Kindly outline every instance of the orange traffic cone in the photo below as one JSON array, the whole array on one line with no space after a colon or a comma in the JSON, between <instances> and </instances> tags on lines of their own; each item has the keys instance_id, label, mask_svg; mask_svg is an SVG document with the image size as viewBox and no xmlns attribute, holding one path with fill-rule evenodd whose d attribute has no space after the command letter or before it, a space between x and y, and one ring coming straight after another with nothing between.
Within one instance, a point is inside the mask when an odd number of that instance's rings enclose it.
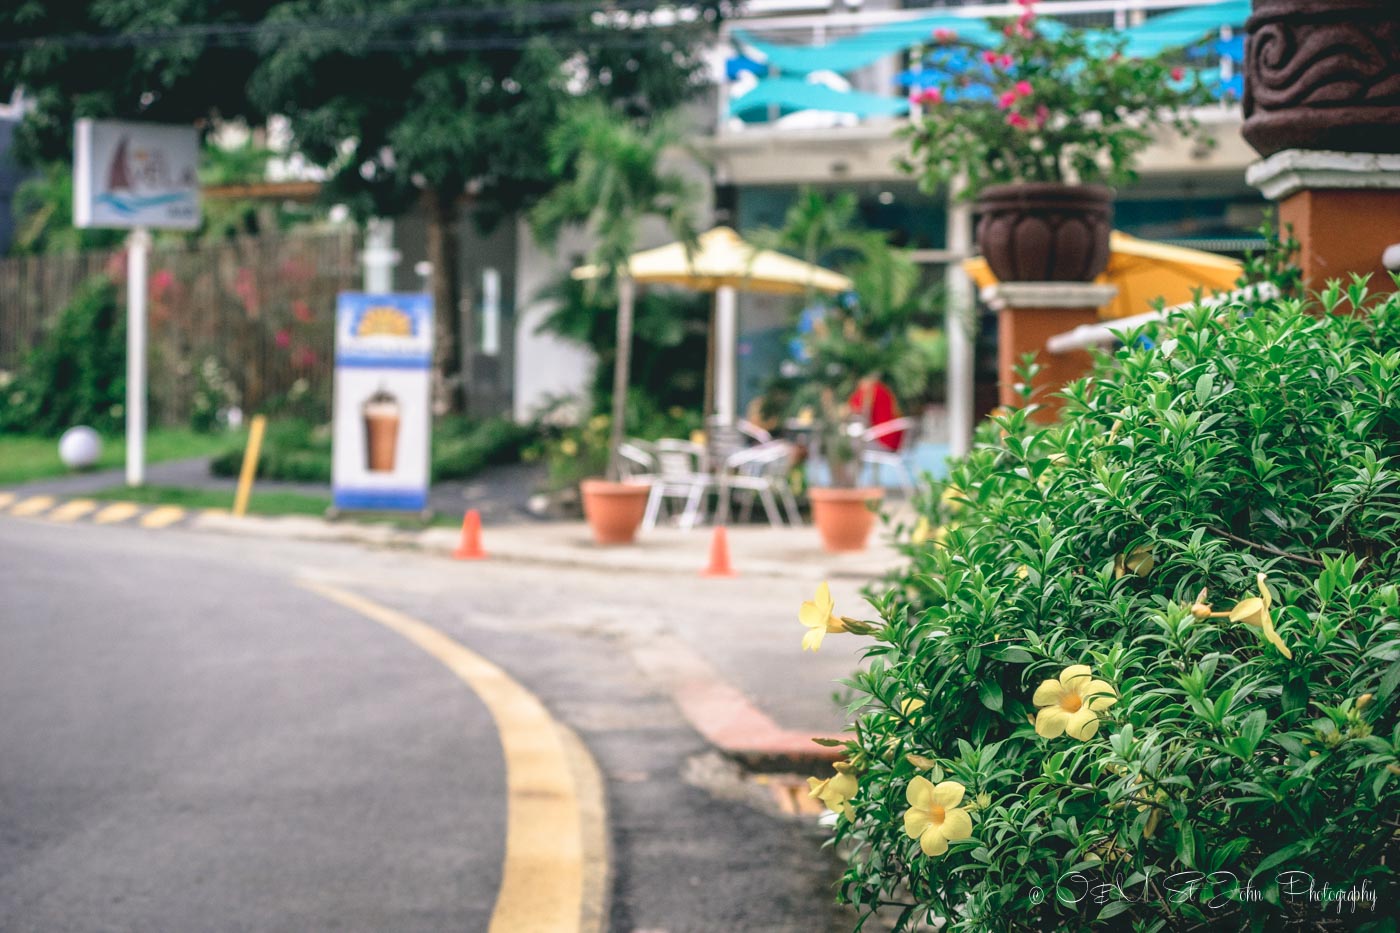
<instances>
[{"instance_id":1,"label":"orange traffic cone","mask_svg":"<svg viewBox=\"0 0 1400 933\"><path fill-rule=\"evenodd\" d=\"M727 536L727 532L725 526L716 526L713 533L710 551L709 566L701 572L701 576L712 577L733 577L739 575L731 564Z\"/></svg>"},{"instance_id":2,"label":"orange traffic cone","mask_svg":"<svg viewBox=\"0 0 1400 933\"><path fill-rule=\"evenodd\" d=\"M483 549L481 543L481 522L479 513L475 508L466 512L464 518L460 545L453 553L453 557L459 560L476 560L485 559L488 555Z\"/></svg>"}]
</instances>

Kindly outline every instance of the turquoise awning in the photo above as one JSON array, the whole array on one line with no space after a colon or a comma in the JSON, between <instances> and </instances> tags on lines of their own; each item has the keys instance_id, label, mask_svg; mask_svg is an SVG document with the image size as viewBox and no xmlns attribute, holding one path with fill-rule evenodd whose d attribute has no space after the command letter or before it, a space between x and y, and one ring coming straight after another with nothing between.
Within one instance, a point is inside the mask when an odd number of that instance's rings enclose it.
<instances>
[{"instance_id":1,"label":"turquoise awning","mask_svg":"<svg viewBox=\"0 0 1400 933\"><path fill-rule=\"evenodd\" d=\"M805 110L829 111L856 115L863 118L900 116L910 112L908 99L855 91L840 91L798 78L771 78L762 80L750 91L729 101L729 114L742 118L765 119L770 109L775 107L783 114Z\"/></svg>"},{"instance_id":2,"label":"turquoise awning","mask_svg":"<svg viewBox=\"0 0 1400 933\"><path fill-rule=\"evenodd\" d=\"M940 15L874 27L857 35L843 37L826 44L817 46L790 45L759 40L746 31L736 29L732 35L736 43L759 54L771 67L788 74L807 74L823 69L845 74L866 67L888 56L922 43L932 43L935 30L946 29L954 31L961 40L981 45L993 44L997 35L984 20L949 15Z\"/></svg>"},{"instance_id":3,"label":"turquoise awning","mask_svg":"<svg viewBox=\"0 0 1400 933\"><path fill-rule=\"evenodd\" d=\"M932 43L935 30L946 29L955 32L961 41L987 46L996 44L1001 35L982 19L944 14L874 27L857 35L843 37L822 45L791 45L760 40L744 29L733 32L735 42L782 74L799 75L825 70L848 74L917 45ZM1136 57L1150 57L1168 49L1186 46L1216 34L1224 26L1241 26L1250 14L1250 0L1224 0L1218 3L1174 11L1149 18L1141 24L1124 29L1119 33L1127 39L1126 54ZM1041 29L1065 28L1054 20L1042 20Z\"/></svg>"}]
</instances>

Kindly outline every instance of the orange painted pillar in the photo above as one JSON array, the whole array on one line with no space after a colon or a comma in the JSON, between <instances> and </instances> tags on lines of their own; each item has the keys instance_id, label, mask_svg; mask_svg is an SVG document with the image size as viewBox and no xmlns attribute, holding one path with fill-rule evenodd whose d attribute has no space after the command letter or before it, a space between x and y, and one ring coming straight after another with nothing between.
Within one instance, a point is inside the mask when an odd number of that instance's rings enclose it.
<instances>
[{"instance_id":1,"label":"orange painted pillar","mask_svg":"<svg viewBox=\"0 0 1400 933\"><path fill-rule=\"evenodd\" d=\"M1278 202L1278 218L1281 232L1291 226L1293 235L1300 243L1298 262L1308 288L1320 289L1332 278L1347 282L1351 273L1371 275L1371 291L1392 291L1395 287L1382 262L1384 249L1400 241L1400 155L1292 149L1281 151L1249 167L1246 179L1267 197Z\"/></svg>"},{"instance_id":2,"label":"orange painted pillar","mask_svg":"<svg viewBox=\"0 0 1400 933\"><path fill-rule=\"evenodd\" d=\"M998 352L998 383L1000 404L1010 407L1021 407L1025 402L1016 387L1019 380L1014 372L1026 354L1033 354L1041 369L1034 380L1032 402L1042 406L1033 417L1042 422L1054 420L1062 401L1051 396L1064 385L1087 374L1092 362L1088 351L1079 350L1053 355L1045 348L1049 339L1082 325L1097 323L1099 310L1110 302L1118 292L1115 286L1090 283L1044 282L1019 282L998 284L989 293L991 304L999 309Z\"/></svg>"}]
</instances>

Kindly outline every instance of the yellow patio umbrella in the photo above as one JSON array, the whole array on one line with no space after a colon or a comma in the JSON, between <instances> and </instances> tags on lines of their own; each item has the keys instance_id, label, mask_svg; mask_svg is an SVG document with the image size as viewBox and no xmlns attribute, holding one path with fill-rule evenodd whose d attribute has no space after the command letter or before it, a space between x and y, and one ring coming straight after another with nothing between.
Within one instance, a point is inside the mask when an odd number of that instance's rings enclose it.
<instances>
[{"instance_id":1,"label":"yellow patio umbrella","mask_svg":"<svg viewBox=\"0 0 1400 933\"><path fill-rule=\"evenodd\" d=\"M715 293L715 391L714 408L719 424L732 425L736 414L737 312L737 291L783 295L800 295L812 290L838 294L853 287L850 278L772 250L754 248L728 226L718 226L700 235L696 247L688 252L684 243L677 242L632 254L625 269L628 278L638 283L671 285ZM601 277L605 272L600 266L586 265L573 269L572 278L583 280Z\"/></svg>"},{"instance_id":2,"label":"yellow patio umbrella","mask_svg":"<svg viewBox=\"0 0 1400 933\"><path fill-rule=\"evenodd\" d=\"M1106 270L1096 281L1117 286L1118 292L1114 300L1099 312L1104 319L1118 319L1148 311L1155 300L1161 298L1169 306L1190 301L1197 288L1207 294L1234 289L1242 270L1241 262L1217 254L1140 239L1115 230L1110 236L1110 258ZM997 284L997 280L982 257L964 260L963 267L980 289Z\"/></svg>"}]
</instances>

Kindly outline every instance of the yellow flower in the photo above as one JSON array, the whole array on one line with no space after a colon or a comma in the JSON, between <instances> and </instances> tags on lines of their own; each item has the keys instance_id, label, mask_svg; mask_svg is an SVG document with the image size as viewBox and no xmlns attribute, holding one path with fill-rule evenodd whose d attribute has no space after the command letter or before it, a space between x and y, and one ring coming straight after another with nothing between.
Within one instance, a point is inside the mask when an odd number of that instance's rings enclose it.
<instances>
[{"instance_id":1,"label":"yellow flower","mask_svg":"<svg viewBox=\"0 0 1400 933\"><path fill-rule=\"evenodd\" d=\"M906 799L910 806L904 815L904 827L908 837L919 840L921 851L934 858L947 852L949 842L965 840L971 837L972 823L968 810L959 807L965 793L965 786L955 781L945 781L935 785L922 776L916 776L908 785Z\"/></svg>"},{"instance_id":2,"label":"yellow flower","mask_svg":"<svg viewBox=\"0 0 1400 933\"><path fill-rule=\"evenodd\" d=\"M1205 601L1207 597L1207 589L1203 588L1199 593L1195 601L1190 607L1190 611L1193 616L1198 619L1208 618L1212 616L1213 610L1211 605Z\"/></svg>"},{"instance_id":3,"label":"yellow flower","mask_svg":"<svg viewBox=\"0 0 1400 933\"><path fill-rule=\"evenodd\" d=\"M1229 613L1230 622L1239 622L1260 628L1266 640L1272 644L1288 659L1292 658L1291 652L1274 629L1270 612L1272 602L1264 573L1258 573L1255 578L1261 595L1257 597L1249 597L1239 602Z\"/></svg>"},{"instance_id":4,"label":"yellow flower","mask_svg":"<svg viewBox=\"0 0 1400 933\"><path fill-rule=\"evenodd\" d=\"M1099 716L1117 701L1117 694L1113 687L1104 681L1093 679L1089 665L1073 665L1066 668L1057 680L1044 680L1033 695L1033 704L1040 708L1035 718L1036 733L1048 740L1066 733L1075 739L1086 741L1093 737L1098 728Z\"/></svg>"},{"instance_id":5,"label":"yellow flower","mask_svg":"<svg viewBox=\"0 0 1400 933\"><path fill-rule=\"evenodd\" d=\"M590 431L599 432L608 427L610 420L609 416L605 414L598 414L590 418L587 424Z\"/></svg>"},{"instance_id":6,"label":"yellow flower","mask_svg":"<svg viewBox=\"0 0 1400 933\"><path fill-rule=\"evenodd\" d=\"M802 646L804 650L818 651L826 633L837 633L848 631L843 620L834 614L834 603L827 583L823 582L818 587L814 601L805 601L799 609L799 621L809 629L803 637Z\"/></svg>"},{"instance_id":7,"label":"yellow flower","mask_svg":"<svg viewBox=\"0 0 1400 933\"><path fill-rule=\"evenodd\" d=\"M929 539L931 532L931 525L927 516L920 516L917 521L911 533L911 543L915 545L923 544Z\"/></svg>"},{"instance_id":8,"label":"yellow flower","mask_svg":"<svg viewBox=\"0 0 1400 933\"><path fill-rule=\"evenodd\" d=\"M965 506L966 497L963 491L956 486L950 484L944 488L940 496L940 503L953 514L961 512Z\"/></svg>"},{"instance_id":9,"label":"yellow flower","mask_svg":"<svg viewBox=\"0 0 1400 933\"><path fill-rule=\"evenodd\" d=\"M560 451L566 456L575 456L578 452L578 446L576 441L572 438L564 438L560 444Z\"/></svg>"},{"instance_id":10,"label":"yellow flower","mask_svg":"<svg viewBox=\"0 0 1400 933\"><path fill-rule=\"evenodd\" d=\"M900 705L900 712L905 718L909 718L914 713L921 709L925 706L925 700L910 697L902 701Z\"/></svg>"},{"instance_id":11,"label":"yellow flower","mask_svg":"<svg viewBox=\"0 0 1400 933\"><path fill-rule=\"evenodd\" d=\"M1150 546L1140 546L1125 554L1119 554L1115 559L1115 579L1119 579L1129 574L1144 576L1155 567L1155 559Z\"/></svg>"},{"instance_id":12,"label":"yellow flower","mask_svg":"<svg viewBox=\"0 0 1400 933\"><path fill-rule=\"evenodd\" d=\"M854 821L854 811L848 800L858 791L858 780L854 775L839 769L831 778L820 780L814 777L808 778L809 796L822 802L828 809L845 815L848 820Z\"/></svg>"}]
</instances>

